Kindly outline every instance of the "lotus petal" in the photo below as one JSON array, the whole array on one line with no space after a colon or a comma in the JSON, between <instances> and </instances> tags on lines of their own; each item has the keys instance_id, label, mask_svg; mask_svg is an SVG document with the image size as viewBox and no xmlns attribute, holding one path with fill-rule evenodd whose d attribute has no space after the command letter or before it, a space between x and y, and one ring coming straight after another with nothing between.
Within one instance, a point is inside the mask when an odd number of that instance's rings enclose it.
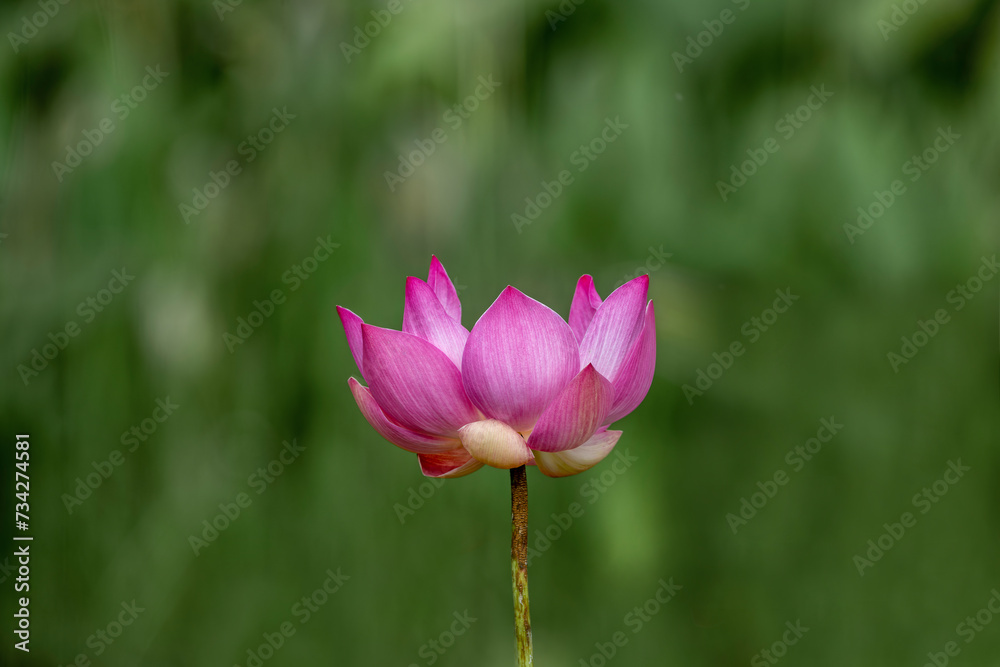
<instances>
[{"instance_id":1,"label":"lotus petal","mask_svg":"<svg viewBox=\"0 0 1000 667\"><path fill-rule=\"evenodd\" d=\"M536 451L534 455L537 466L544 474L550 477L564 477L580 473L592 467L601 461L611 452L621 435L622 431L602 430L597 433L581 446L574 449L558 452L542 452Z\"/></svg>"},{"instance_id":2,"label":"lotus petal","mask_svg":"<svg viewBox=\"0 0 1000 667\"><path fill-rule=\"evenodd\" d=\"M601 298L594 285L591 275L583 275L578 281L571 306L569 317L569 324L578 342L582 341L585 333L595 313L602 303Z\"/></svg>"},{"instance_id":3,"label":"lotus petal","mask_svg":"<svg viewBox=\"0 0 1000 667\"><path fill-rule=\"evenodd\" d=\"M613 403L609 414L605 423L611 423L625 416L635 409L645 398L651 385L655 371L656 349L655 313L653 302L649 301L646 308L643 327L619 368L617 376L612 380L615 392Z\"/></svg>"},{"instance_id":4,"label":"lotus petal","mask_svg":"<svg viewBox=\"0 0 1000 667\"><path fill-rule=\"evenodd\" d=\"M483 463L473 458L465 449L461 448L436 454L419 454L418 457L422 472L425 476L435 478L455 478L467 475L482 467Z\"/></svg>"},{"instance_id":5,"label":"lotus petal","mask_svg":"<svg viewBox=\"0 0 1000 667\"><path fill-rule=\"evenodd\" d=\"M354 378L349 378L349 386L359 408L368 423L384 438L402 449L415 453L439 453L462 447L459 440L420 433L407 428L396 423L387 417L368 389L362 385Z\"/></svg>"},{"instance_id":6,"label":"lotus petal","mask_svg":"<svg viewBox=\"0 0 1000 667\"><path fill-rule=\"evenodd\" d=\"M463 349L470 332L448 314L430 286L419 278L409 277L407 280L402 330L423 338L445 353L457 367L461 369Z\"/></svg>"},{"instance_id":7,"label":"lotus petal","mask_svg":"<svg viewBox=\"0 0 1000 667\"><path fill-rule=\"evenodd\" d=\"M527 441L528 447L535 451L556 452L575 448L586 442L604 422L615 395L613 385L598 373L589 363L543 412Z\"/></svg>"},{"instance_id":8,"label":"lotus petal","mask_svg":"<svg viewBox=\"0 0 1000 667\"><path fill-rule=\"evenodd\" d=\"M527 430L533 426L545 408L569 383L580 369L576 340L571 329L559 315L543 304L508 286L473 327L465 348L462 370L463 381L469 398L488 416L504 422L517 431Z\"/></svg>"},{"instance_id":9,"label":"lotus petal","mask_svg":"<svg viewBox=\"0 0 1000 667\"><path fill-rule=\"evenodd\" d=\"M479 419L480 415L464 393L460 371L443 352L427 341L413 334L362 324L364 373L373 396L386 415L395 422L412 430L448 437L457 437L458 430L462 425Z\"/></svg>"},{"instance_id":10,"label":"lotus petal","mask_svg":"<svg viewBox=\"0 0 1000 667\"><path fill-rule=\"evenodd\" d=\"M460 439L466 450L476 459L495 468L509 469L524 465L533 457L521 435L505 423L491 419L466 424L459 431Z\"/></svg>"},{"instance_id":11,"label":"lotus petal","mask_svg":"<svg viewBox=\"0 0 1000 667\"><path fill-rule=\"evenodd\" d=\"M350 350L360 373L364 378L363 359L363 345L361 329L364 323L362 319L351 311L338 305L337 311L342 323Z\"/></svg>"},{"instance_id":12,"label":"lotus petal","mask_svg":"<svg viewBox=\"0 0 1000 667\"><path fill-rule=\"evenodd\" d=\"M649 280L647 275L643 275L626 283L613 292L598 308L580 344L581 367L591 362L599 373L606 378L615 378L622 364L642 326Z\"/></svg>"},{"instance_id":13,"label":"lotus petal","mask_svg":"<svg viewBox=\"0 0 1000 667\"><path fill-rule=\"evenodd\" d=\"M442 264L436 257L432 256L431 264L429 269L427 282L448 314L457 322L461 323L461 304L455 287Z\"/></svg>"}]
</instances>

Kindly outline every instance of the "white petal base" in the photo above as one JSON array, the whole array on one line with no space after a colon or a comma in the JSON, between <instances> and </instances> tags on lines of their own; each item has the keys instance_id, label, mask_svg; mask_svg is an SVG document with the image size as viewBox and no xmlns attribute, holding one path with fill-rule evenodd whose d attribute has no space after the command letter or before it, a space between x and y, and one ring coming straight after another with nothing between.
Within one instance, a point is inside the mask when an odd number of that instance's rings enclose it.
<instances>
[{"instance_id":1,"label":"white petal base","mask_svg":"<svg viewBox=\"0 0 1000 667\"><path fill-rule=\"evenodd\" d=\"M594 434L587 442L574 449L558 452L548 452L534 451L535 462L540 470L549 477L563 477L577 474L591 468L602 460L611 452L621 435L623 431L604 430Z\"/></svg>"}]
</instances>

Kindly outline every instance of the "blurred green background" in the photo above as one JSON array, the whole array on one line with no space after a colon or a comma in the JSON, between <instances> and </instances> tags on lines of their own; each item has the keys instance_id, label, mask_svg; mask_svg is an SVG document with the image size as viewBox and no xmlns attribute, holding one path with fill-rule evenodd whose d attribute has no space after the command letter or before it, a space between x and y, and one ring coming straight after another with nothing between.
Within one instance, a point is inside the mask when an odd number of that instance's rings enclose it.
<instances>
[{"instance_id":1,"label":"blurred green background","mask_svg":"<svg viewBox=\"0 0 1000 667\"><path fill-rule=\"evenodd\" d=\"M922 666L954 640L961 667L997 665L1000 622L982 612L999 582L998 281L983 260L996 256L1000 205L1000 11L993 1L863 2L442 2L215 1L44 0L3 4L0 262L2 352L3 526L13 532L14 434L31 434L31 653L14 650L12 541L2 546L3 664L64 665L253 665L268 634L295 628L263 665L513 665L509 563L509 475L493 468L435 486L421 476L415 457L384 442L361 417L346 386L356 369L333 306L340 303L380 326L400 326L406 275L425 277L431 253L440 257L460 290L468 328L508 283L567 315L576 278L590 272L602 295L647 269L658 316L657 376L645 403L617 425L633 466L615 471L612 457L583 475L555 481L529 469L533 557L530 578L536 665L764 665L903 665ZM190 540L243 492L251 503L196 555ZM844 428L801 467L785 455L814 437L824 417ZM240 343L226 337L277 289L284 300ZM303 622L302 602L338 571L350 578ZM970 469L933 502L916 498L958 460ZM684 588L640 624L635 614L670 579ZM257 472L280 456L286 441L305 448L269 482ZM730 520L760 487L775 491L743 526ZM921 328L935 331L906 363L890 361ZM800 298L775 321L767 314L780 288ZM857 562L880 537L892 547L860 574ZM906 511L917 521L898 540L882 535ZM793 646L781 646L787 621L810 628ZM711 367L738 340L745 351L726 369ZM584 512L563 530L554 519L576 501ZM339 245L324 262L310 262L319 240ZM876 212L882 215L857 234L858 206ZM701 372L717 376L702 395L691 394ZM620 124L611 143L597 141L609 120ZM161 424L156 400L180 405ZM68 501L89 476L98 488ZM619 630L628 641L602 656ZM833 93L820 105L812 87Z\"/></svg>"}]
</instances>

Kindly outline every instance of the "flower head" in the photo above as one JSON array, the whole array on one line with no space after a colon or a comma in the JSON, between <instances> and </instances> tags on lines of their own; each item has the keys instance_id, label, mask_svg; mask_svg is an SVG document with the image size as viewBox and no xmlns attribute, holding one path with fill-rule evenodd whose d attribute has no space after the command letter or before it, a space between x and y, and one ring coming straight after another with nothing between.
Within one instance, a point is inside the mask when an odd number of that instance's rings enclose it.
<instances>
[{"instance_id":1,"label":"flower head","mask_svg":"<svg viewBox=\"0 0 1000 667\"><path fill-rule=\"evenodd\" d=\"M612 450L622 433L607 427L636 408L648 393L655 366L655 315L652 301L647 301L648 276L643 275L621 286L602 302L589 274L579 278L567 322L550 308L508 285L469 332L461 323L461 305L454 285L438 259L433 256L427 280L407 278L402 331L367 325L355 313L337 306L350 349L367 388L352 377L348 384L363 415L380 436L418 456L423 474L432 477L460 477L485 465L508 469L528 464L555 478L575 474L594 466Z\"/></svg>"}]
</instances>

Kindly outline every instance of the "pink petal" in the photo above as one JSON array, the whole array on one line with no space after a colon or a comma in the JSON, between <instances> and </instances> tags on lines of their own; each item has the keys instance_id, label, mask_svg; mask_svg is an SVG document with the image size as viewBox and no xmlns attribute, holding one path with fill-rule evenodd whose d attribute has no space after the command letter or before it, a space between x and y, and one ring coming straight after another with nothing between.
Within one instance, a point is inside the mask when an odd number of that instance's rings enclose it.
<instances>
[{"instance_id":1,"label":"pink petal","mask_svg":"<svg viewBox=\"0 0 1000 667\"><path fill-rule=\"evenodd\" d=\"M350 350L358 368L360 373L364 376L363 363L363 344L361 330L364 323L362 319L351 311L343 307L337 306L337 311L343 325Z\"/></svg>"},{"instance_id":2,"label":"pink petal","mask_svg":"<svg viewBox=\"0 0 1000 667\"><path fill-rule=\"evenodd\" d=\"M625 358L612 382L615 391L614 400L605 423L611 423L625 416L635 409L644 399L651 385L655 371L656 349L655 313L653 303L649 301L646 308L643 327Z\"/></svg>"},{"instance_id":3,"label":"pink petal","mask_svg":"<svg viewBox=\"0 0 1000 667\"><path fill-rule=\"evenodd\" d=\"M461 323L461 304L455 287L445 269L436 256L432 256L427 282L450 317Z\"/></svg>"},{"instance_id":4,"label":"pink petal","mask_svg":"<svg viewBox=\"0 0 1000 667\"><path fill-rule=\"evenodd\" d=\"M466 343L462 369L462 375L468 397L488 416L503 421L515 430L525 430L533 426L544 409L574 377L579 370L579 357L573 332L562 318L548 307L508 286L476 323Z\"/></svg>"},{"instance_id":5,"label":"pink petal","mask_svg":"<svg viewBox=\"0 0 1000 667\"><path fill-rule=\"evenodd\" d=\"M597 433L585 443L577 448L560 452L535 452L535 461L540 471L551 477L561 477L573 475L584 471L594 466L606 457L614 447L621 435L621 431L604 430Z\"/></svg>"},{"instance_id":6,"label":"pink petal","mask_svg":"<svg viewBox=\"0 0 1000 667\"><path fill-rule=\"evenodd\" d=\"M615 394L611 383L597 372L589 363L543 412L527 441L528 447L535 451L556 452L575 448L585 443L604 422Z\"/></svg>"},{"instance_id":7,"label":"pink petal","mask_svg":"<svg viewBox=\"0 0 1000 667\"><path fill-rule=\"evenodd\" d=\"M462 447L451 451L434 454L419 454L418 457L422 472L426 477L443 478L455 478L467 475L482 467L483 463L475 459Z\"/></svg>"},{"instance_id":8,"label":"pink petal","mask_svg":"<svg viewBox=\"0 0 1000 667\"><path fill-rule=\"evenodd\" d=\"M459 430L459 435L466 450L476 459L495 468L510 469L523 465L531 459L532 455L522 436L508 425L494 419L490 419L467 424Z\"/></svg>"},{"instance_id":9,"label":"pink petal","mask_svg":"<svg viewBox=\"0 0 1000 667\"><path fill-rule=\"evenodd\" d=\"M438 453L462 447L460 441L420 433L404 427L394 422L386 416L368 389L353 378L349 378L349 386L360 410L365 418L378 434L393 444L405 450L415 453Z\"/></svg>"},{"instance_id":10,"label":"pink petal","mask_svg":"<svg viewBox=\"0 0 1000 667\"><path fill-rule=\"evenodd\" d=\"M591 362L599 373L606 378L615 378L622 364L642 326L648 288L648 275L642 275L626 283L613 292L597 310L580 344L580 357L582 366Z\"/></svg>"},{"instance_id":11,"label":"pink petal","mask_svg":"<svg viewBox=\"0 0 1000 667\"><path fill-rule=\"evenodd\" d=\"M416 431L448 437L457 437L457 431L464 424L477 420L481 417L464 393L460 371L444 353L420 337L408 333L362 324L364 374L371 392L378 404L389 418L401 425Z\"/></svg>"},{"instance_id":12,"label":"pink petal","mask_svg":"<svg viewBox=\"0 0 1000 667\"><path fill-rule=\"evenodd\" d=\"M601 298L594 285L591 275L582 275L578 282L571 306L569 317L569 324L578 342L582 340L587 329L596 311L602 303Z\"/></svg>"},{"instance_id":13,"label":"pink petal","mask_svg":"<svg viewBox=\"0 0 1000 667\"><path fill-rule=\"evenodd\" d=\"M407 281L402 330L423 338L445 353L457 367L461 368L463 351L469 332L458 322L449 316L429 285L418 278L409 277Z\"/></svg>"}]
</instances>

